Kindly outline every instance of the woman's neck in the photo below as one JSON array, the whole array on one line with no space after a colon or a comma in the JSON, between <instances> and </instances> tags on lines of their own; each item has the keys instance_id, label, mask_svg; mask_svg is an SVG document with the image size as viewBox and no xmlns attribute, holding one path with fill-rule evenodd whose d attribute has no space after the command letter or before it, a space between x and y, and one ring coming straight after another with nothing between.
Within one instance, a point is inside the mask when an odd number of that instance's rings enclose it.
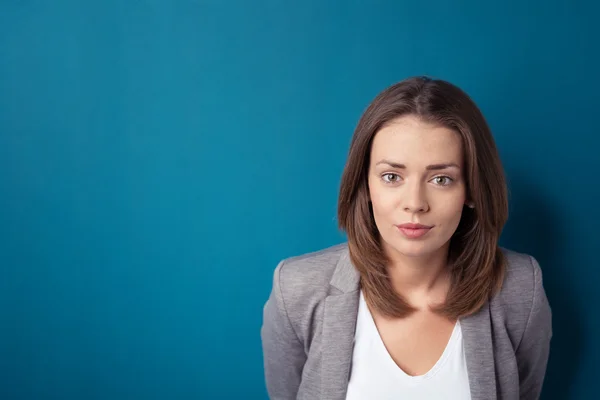
<instances>
[{"instance_id":1,"label":"woman's neck","mask_svg":"<svg viewBox=\"0 0 600 400\"><path fill-rule=\"evenodd\" d=\"M395 291L416 307L419 307L444 301L450 285L450 272L448 268L448 249L446 248L432 254L421 257L407 257L396 252L390 259L391 261L388 267L388 275Z\"/></svg>"}]
</instances>

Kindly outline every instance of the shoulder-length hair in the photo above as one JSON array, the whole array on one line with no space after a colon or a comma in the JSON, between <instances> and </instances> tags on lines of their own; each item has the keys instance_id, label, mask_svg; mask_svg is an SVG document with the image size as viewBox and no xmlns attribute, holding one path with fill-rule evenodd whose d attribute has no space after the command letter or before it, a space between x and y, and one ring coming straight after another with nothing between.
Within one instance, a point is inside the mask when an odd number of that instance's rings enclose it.
<instances>
[{"instance_id":1,"label":"shoulder-length hair","mask_svg":"<svg viewBox=\"0 0 600 400\"><path fill-rule=\"evenodd\" d=\"M467 199L473 204L474 208L465 207L458 227L450 241L448 266L451 270L451 284L445 302L433 308L435 312L454 319L475 313L501 288L505 271L505 260L497 242L508 216L508 204L506 183L502 166L491 131L480 110L466 93L449 82L421 77L412 77L387 88L376 97L361 116L354 133L342 177L338 202L338 217L339 227L346 232L351 260L359 273L362 288L369 305L387 317L403 317L415 310L402 296L394 291L387 274L388 259L382 247L380 235L376 227L369 198L368 175L372 142L377 132L392 120L405 115L416 115L425 121L449 128L458 133L462 137L464 160L464 175Z\"/></svg>"}]
</instances>

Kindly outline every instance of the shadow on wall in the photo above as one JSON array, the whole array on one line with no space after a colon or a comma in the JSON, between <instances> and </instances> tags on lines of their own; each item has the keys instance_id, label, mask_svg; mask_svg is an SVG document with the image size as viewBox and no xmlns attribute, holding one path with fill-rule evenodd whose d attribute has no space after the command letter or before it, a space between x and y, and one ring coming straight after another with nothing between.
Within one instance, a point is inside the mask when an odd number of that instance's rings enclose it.
<instances>
[{"instance_id":1,"label":"shadow on wall","mask_svg":"<svg viewBox=\"0 0 600 400\"><path fill-rule=\"evenodd\" d=\"M507 171L510 194L510 206L509 221L506 226L501 241L502 246L534 256L538 261L542 269L544 286L551 306L553 317L553 336L551 344L550 357L541 399L560 400L574 398L569 393L578 371L584 341L580 313L574 286L569 284L568 268L569 256L564 244L565 221L560 220L559 206L552 203L549 196L544 196L540 188L535 187L535 182L524 179L517 174L511 174Z\"/></svg>"}]
</instances>

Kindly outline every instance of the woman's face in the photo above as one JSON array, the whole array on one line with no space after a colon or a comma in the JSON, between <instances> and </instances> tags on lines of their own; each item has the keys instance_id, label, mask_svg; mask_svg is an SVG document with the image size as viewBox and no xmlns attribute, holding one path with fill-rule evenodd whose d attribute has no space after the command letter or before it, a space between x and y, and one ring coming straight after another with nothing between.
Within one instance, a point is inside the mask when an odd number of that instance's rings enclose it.
<instances>
[{"instance_id":1,"label":"woman's face","mask_svg":"<svg viewBox=\"0 0 600 400\"><path fill-rule=\"evenodd\" d=\"M372 144L368 178L369 191L375 222L383 241L384 250L395 259L399 255L407 257L431 256L442 251L447 251L450 239L458 227L466 199L466 187L463 177L463 153L461 136L453 130L425 122L415 116L410 115L397 118L376 133Z\"/></svg>"}]
</instances>

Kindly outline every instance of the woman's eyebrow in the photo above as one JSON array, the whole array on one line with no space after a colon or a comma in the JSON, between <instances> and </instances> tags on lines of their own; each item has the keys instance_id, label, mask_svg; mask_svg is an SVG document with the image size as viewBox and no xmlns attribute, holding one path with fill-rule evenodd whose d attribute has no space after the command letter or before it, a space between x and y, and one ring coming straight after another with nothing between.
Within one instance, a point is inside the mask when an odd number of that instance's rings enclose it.
<instances>
[{"instance_id":1,"label":"woman's eyebrow","mask_svg":"<svg viewBox=\"0 0 600 400\"><path fill-rule=\"evenodd\" d=\"M428 165L426 168L428 170L441 170L451 168L461 169L460 168L456 163L448 162L450 163L444 163ZM406 169L406 166L403 164L387 160L382 160L378 162L375 165L386 164L393 168L402 169Z\"/></svg>"},{"instance_id":2,"label":"woman's eyebrow","mask_svg":"<svg viewBox=\"0 0 600 400\"><path fill-rule=\"evenodd\" d=\"M451 168L461 169L460 168L457 164L453 163L443 163L441 164L436 164L430 165L425 168L428 170L441 170Z\"/></svg>"},{"instance_id":3,"label":"woman's eyebrow","mask_svg":"<svg viewBox=\"0 0 600 400\"><path fill-rule=\"evenodd\" d=\"M403 164L402 164L390 161L384 159L376 163L376 165L385 164L386 164L392 167L393 168L401 169L405 169L407 167Z\"/></svg>"}]
</instances>

